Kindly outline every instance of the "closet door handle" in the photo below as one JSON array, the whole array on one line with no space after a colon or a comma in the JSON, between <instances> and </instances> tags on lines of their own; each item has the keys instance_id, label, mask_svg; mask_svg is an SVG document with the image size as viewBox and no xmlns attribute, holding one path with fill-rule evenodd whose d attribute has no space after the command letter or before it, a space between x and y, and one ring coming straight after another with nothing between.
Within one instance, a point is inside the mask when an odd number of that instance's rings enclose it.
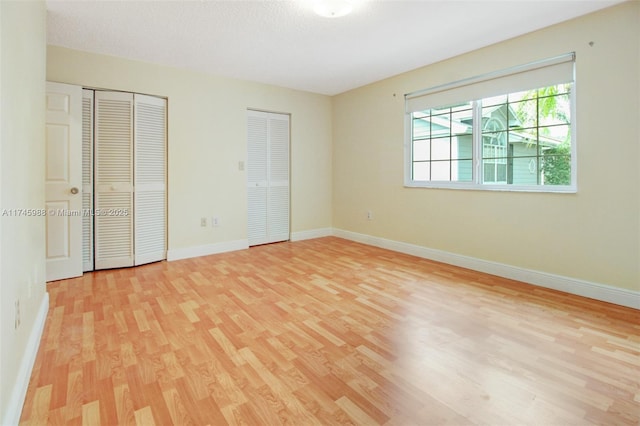
<instances>
[{"instance_id":1,"label":"closet door handle","mask_svg":"<svg viewBox=\"0 0 640 426\"><path fill-rule=\"evenodd\" d=\"M70 189L70 193L73 195L77 194L79 193L79 189L77 187L73 187Z\"/></svg>"}]
</instances>

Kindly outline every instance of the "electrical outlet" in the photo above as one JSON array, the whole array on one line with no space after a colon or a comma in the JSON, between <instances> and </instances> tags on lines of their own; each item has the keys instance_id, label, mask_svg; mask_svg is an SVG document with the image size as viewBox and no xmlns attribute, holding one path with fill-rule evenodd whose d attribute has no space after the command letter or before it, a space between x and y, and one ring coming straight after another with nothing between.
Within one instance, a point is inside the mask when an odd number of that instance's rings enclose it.
<instances>
[{"instance_id":1,"label":"electrical outlet","mask_svg":"<svg viewBox=\"0 0 640 426\"><path fill-rule=\"evenodd\" d=\"M366 214L367 220L373 220L373 215L372 211L367 211Z\"/></svg>"},{"instance_id":2,"label":"electrical outlet","mask_svg":"<svg viewBox=\"0 0 640 426\"><path fill-rule=\"evenodd\" d=\"M207 219L206 217L202 217L201 220L200 225L201 223L201 227L206 227L207 225Z\"/></svg>"},{"instance_id":3,"label":"electrical outlet","mask_svg":"<svg viewBox=\"0 0 640 426\"><path fill-rule=\"evenodd\" d=\"M19 328L21 320L20 307L20 300L18 299L16 299L15 304L15 315L14 326L16 330Z\"/></svg>"},{"instance_id":4,"label":"electrical outlet","mask_svg":"<svg viewBox=\"0 0 640 426\"><path fill-rule=\"evenodd\" d=\"M219 225L219 218L217 217L212 217L212 226L214 227L218 227Z\"/></svg>"}]
</instances>

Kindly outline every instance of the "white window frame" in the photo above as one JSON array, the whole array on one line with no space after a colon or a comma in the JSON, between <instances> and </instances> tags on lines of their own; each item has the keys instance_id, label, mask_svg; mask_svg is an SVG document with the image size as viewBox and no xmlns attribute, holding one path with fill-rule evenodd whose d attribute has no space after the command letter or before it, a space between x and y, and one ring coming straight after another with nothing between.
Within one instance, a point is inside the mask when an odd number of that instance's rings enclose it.
<instances>
[{"instance_id":1,"label":"white window frame","mask_svg":"<svg viewBox=\"0 0 640 426\"><path fill-rule=\"evenodd\" d=\"M500 191L570 193L577 193L577 160L576 105L575 52L473 77L411 93L405 95L404 187ZM474 101L473 142L473 172L472 181L417 181L412 178L413 157L412 124L412 112L435 108L458 102L467 102L489 97L560 84L569 82L573 84L570 96L571 120L570 124L571 138L571 185L528 185L483 183L482 140L482 119L474 119L481 116L478 103ZM570 81L566 78L570 72Z\"/></svg>"}]
</instances>

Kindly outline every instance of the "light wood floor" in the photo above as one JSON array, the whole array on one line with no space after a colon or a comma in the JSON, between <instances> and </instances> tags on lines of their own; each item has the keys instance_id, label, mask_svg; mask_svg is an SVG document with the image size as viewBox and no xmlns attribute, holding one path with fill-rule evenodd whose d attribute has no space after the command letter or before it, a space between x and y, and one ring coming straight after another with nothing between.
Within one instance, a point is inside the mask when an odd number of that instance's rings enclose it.
<instances>
[{"instance_id":1,"label":"light wood floor","mask_svg":"<svg viewBox=\"0 0 640 426\"><path fill-rule=\"evenodd\" d=\"M48 284L51 305L20 424L152 425L223 424L272 425L352 424L429 425L453 424L532 425L638 424L640 420L640 311L560 293L335 238L269 245L230 253L121 270L103 271Z\"/></svg>"}]
</instances>

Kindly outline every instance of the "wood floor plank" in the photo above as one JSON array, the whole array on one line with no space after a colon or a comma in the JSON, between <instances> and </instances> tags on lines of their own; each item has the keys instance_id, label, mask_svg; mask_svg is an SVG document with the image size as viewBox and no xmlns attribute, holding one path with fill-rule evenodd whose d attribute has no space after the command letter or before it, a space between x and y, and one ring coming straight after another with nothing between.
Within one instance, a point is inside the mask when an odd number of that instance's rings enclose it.
<instances>
[{"instance_id":1,"label":"wood floor plank","mask_svg":"<svg viewBox=\"0 0 640 426\"><path fill-rule=\"evenodd\" d=\"M355 404L351 401L345 396L340 397L335 403L342 408L345 412L356 424L363 425L380 424L370 417Z\"/></svg>"},{"instance_id":2,"label":"wood floor plank","mask_svg":"<svg viewBox=\"0 0 640 426\"><path fill-rule=\"evenodd\" d=\"M135 411L134 416L135 414L135 421L137 426L154 426L156 425L151 408L148 406L147 406Z\"/></svg>"},{"instance_id":3,"label":"wood floor plank","mask_svg":"<svg viewBox=\"0 0 640 426\"><path fill-rule=\"evenodd\" d=\"M100 404L99 400L96 400L82 405L82 424L87 425L94 425L98 426L101 425L100 412Z\"/></svg>"},{"instance_id":4,"label":"wood floor plank","mask_svg":"<svg viewBox=\"0 0 640 426\"><path fill-rule=\"evenodd\" d=\"M634 425L640 424L640 311L592 300L330 237L291 243L275 244L211 256L86 274L78 278L49 283L50 308L22 414L21 424L109 425L332 424L437 425L486 424L601 424Z\"/></svg>"}]
</instances>

